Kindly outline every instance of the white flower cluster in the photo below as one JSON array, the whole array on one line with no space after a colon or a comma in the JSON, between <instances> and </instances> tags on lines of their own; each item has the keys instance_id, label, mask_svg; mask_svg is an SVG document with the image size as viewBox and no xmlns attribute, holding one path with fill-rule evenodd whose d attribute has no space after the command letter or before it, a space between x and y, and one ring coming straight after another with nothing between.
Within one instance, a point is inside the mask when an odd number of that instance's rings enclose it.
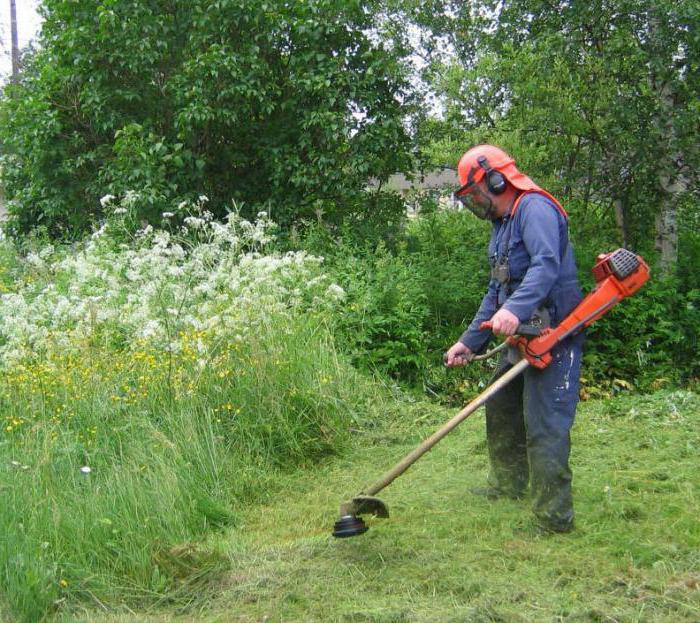
<instances>
[{"instance_id":1,"label":"white flower cluster","mask_svg":"<svg viewBox=\"0 0 700 623\"><path fill-rule=\"evenodd\" d=\"M265 248L273 239L274 225L263 212L255 222L248 222L232 212L224 222L214 220L209 212L201 210L198 216L188 217L176 234L149 226L138 232L132 244L118 244L110 235L110 224L102 228L71 253L47 248L26 258L28 270L44 276L38 281L29 279L14 292L0 294L0 367L5 367L50 349L71 350L91 336L117 336L133 344L142 338L164 349L178 351L180 332L207 331L216 337L240 339L265 327L274 327L279 319L313 311L329 310L345 297L342 288L332 283L320 268L323 259L303 252L265 253Z\"/></svg>"}]
</instances>

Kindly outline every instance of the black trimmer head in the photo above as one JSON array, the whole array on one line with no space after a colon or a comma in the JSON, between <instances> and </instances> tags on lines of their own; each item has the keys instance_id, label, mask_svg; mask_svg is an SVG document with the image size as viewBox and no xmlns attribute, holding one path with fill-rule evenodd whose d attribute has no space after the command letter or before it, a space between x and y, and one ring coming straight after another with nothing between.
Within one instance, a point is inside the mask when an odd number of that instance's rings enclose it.
<instances>
[{"instance_id":1,"label":"black trimmer head","mask_svg":"<svg viewBox=\"0 0 700 623\"><path fill-rule=\"evenodd\" d=\"M351 502L343 503L340 507L340 519L336 522L332 533L334 537L343 538L355 536L363 534L369 529L363 520L359 515L364 514L371 514L375 516L385 518L389 516L388 510L384 502L377 498L370 496L361 495L354 498Z\"/></svg>"},{"instance_id":2,"label":"black trimmer head","mask_svg":"<svg viewBox=\"0 0 700 623\"><path fill-rule=\"evenodd\" d=\"M342 516L334 525L333 536L339 538L345 538L360 535L366 532L368 528L362 518L351 514Z\"/></svg>"}]
</instances>

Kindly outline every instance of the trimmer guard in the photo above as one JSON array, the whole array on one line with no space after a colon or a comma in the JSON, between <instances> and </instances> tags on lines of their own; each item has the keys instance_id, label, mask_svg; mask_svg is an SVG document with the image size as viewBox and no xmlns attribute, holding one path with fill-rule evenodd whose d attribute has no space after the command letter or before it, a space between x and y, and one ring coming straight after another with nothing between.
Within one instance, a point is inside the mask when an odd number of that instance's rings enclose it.
<instances>
[{"instance_id":1,"label":"trimmer guard","mask_svg":"<svg viewBox=\"0 0 700 623\"><path fill-rule=\"evenodd\" d=\"M353 498L352 501L341 506L341 514L350 514L355 515L370 514L382 518L389 518L389 513L386 504L378 498L371 496L360 495Z\"/></svg>"}]
</instances>

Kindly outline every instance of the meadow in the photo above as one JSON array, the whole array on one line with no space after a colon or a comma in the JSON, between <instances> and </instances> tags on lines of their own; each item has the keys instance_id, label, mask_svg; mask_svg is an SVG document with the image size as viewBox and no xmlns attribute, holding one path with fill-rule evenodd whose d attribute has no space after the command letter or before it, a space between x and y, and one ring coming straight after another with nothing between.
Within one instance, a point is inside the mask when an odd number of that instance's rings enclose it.
<instances>
[{"instance_id":1,"label":"meadow","mask_svg":"<svg viewBox=\"0 0 700 623\"><path fill-rule=\"evenodd\" d=\"M579 528L571 537L541 538L530 529L527 502L492 505L470 498L466 489L483 481L487 462L482 427L470 420L387 492L392 519L374 523L368 535L342 543L329 535L339 504L450 416L460 396L431 401L385 375L357 369L343 339L363 311L335 279L321 256L274 246L275 226L264 212L251 222L232 211L224 221L214 220L202 198L164 215L162 227L130 228L128 201L113 205L111 218L83 243L58 247L39 241L27 250L2 241L0 380L0 482L5 503L0 511L0 575L3 621L259 621L663 621L698 620L698 397L687 389L626 396L626 384L610 385L618 394L583 403L575 439ZM460 381L460 372L450 372L443 382L467 395L490 372L487 365Z\"/></svg>"}]
</instances>

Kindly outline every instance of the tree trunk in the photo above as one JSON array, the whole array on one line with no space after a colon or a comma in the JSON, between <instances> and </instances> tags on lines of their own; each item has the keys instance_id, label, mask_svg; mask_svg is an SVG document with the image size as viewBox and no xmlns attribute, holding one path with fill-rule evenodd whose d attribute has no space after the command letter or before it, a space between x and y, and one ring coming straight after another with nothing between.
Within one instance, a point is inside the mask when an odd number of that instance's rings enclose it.
<instances>
[{"instance_id":1,"label":"tree trunk","mask_svg":"<svg viewBox=\"0 0 700 623\"><path fill-rule=\"evenodd\" d=\"M662 137L659 150L660 170L658 178L661 204L656 217L656 248L660 253L657 267L661 276L674 274L678 260L678 206L689 187L689 179L685 172L685 158L678 146L682 144L679 140L678 129L673 121L676 119L675 110L680 105L674 85L677 72L672 66L656 75L652 69L650 84L658 96L659 107L657 123ZM649 17L649 34L652 42L662 39L661 21L657 12L651 11ZM666 156L661 157L665 150Z\"/></svg>"},{"instance_id":2,"label":"tree trunk","mask_svg":"<svg viewBox=\"0 0 700 623\"><path fill-rule=\"evenodd\" d=\"M664 192L663 201L656 219L656 247L660 254L658 265L659 272L663 275L668 275L673 273L676 267L678 259L678 231L677 222L678 204L683 194L687 192L689 183L687 177L680 171L681 165L676 163L675 175L661 175L659 181Z\"/></svg>"},{"instance_id":3,"label":"tree trunk","mask_svg":"<svg viewBox=\"0 0 700 623\"><path fill-rule=\"evenodd\" d=\"M18 36L17 23L16 0L10 0L11 28L11 40L12 78L17 79L19 72L19 53Z\"/></svg>"},{"instance_id":4,"label":"tree trunk","mask_svg":"<svg viewBox=\"0 0 700 623\"><path fill-rule=\"evenodd\" d=\"M613 206L616 224L618 228L618 231L622 240L622 246L627 247L629 243L629 238L626 214L627 200L625 199L617 199L613 201Z\"/></svg>"}]
</instances>

